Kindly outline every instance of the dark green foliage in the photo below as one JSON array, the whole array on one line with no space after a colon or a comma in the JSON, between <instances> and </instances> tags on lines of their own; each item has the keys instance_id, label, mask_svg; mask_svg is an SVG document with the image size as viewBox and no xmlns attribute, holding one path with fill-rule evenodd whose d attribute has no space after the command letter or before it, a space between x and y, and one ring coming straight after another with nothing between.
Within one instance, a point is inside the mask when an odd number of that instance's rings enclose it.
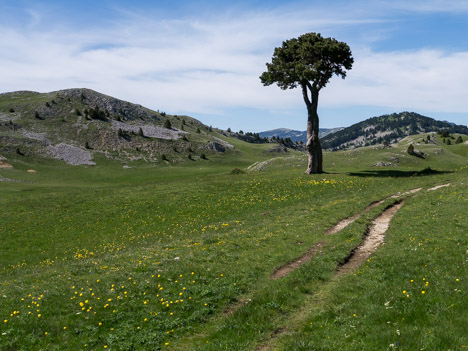
<instances>
[{"instance_id":1,"label":"dark green foliage","mask_svg":"<svg viewBox=\"0 0 468 351\"><path fill-rule=\"evenodd\" d=\"M447 145L451 145L452 143L450 138L448 138L447 140L446 138L446 143Z\"/></svg>"},{"instance_id":2,"label":"dark green foliage","mask_svg":"<svg viewBox=\"0 0 468 351\"><path fill-rule=\"evenodd\" d=\"M200 156L201 159L206 160L207 158L205 154L203 152Z\"/></svg>"},{"instance_id":3,"label":"dark green foliage","mask_svg":"<svg viewBox=\"0 0 468 351\"><path fill-rule=\"evenodd\" d=\"M245 134L244 133L243 130L240 130L239 133L241 135Z\"/></svg>"},{"instance_id":4,"label":"dark green foliage","mask_svg":"<svg viewBox=\"0 0 468 351\"><path fill-rule=\"evenodd\" d=\"M122 130L120 127L118 131L118 136L125 139L130 140L130 133L129 135L128 131Z\"/></svg>"},{"instance_id":5,"label":"dark green foliage","mask_svg":"<svg viewBox=\"0 0 468 351\"><path fill-rule=\"evenodd\" d=\"M201 133L201 132L200 128L197 128L196 133L199 133L197 134Z\"/></svg>"},{"instance_id":6,"label":"dark green foliage","mask_svg":"<svg viewBox=\"0 0 468 351\"><path fill-rule=\"evenodd\" d=\"M441 130L437 133L443 138L447 138L450 137L450 134L448 129L443 129L445 130Z\"/></svg>"},{"instance_id":7,"label":"dark green foliage","mask_svg":"<svg viewBox=\"0 0 468 351\"><path fill-rule=\"evenodd\" d=\"M47 107L51 107L50 103L48 102L46 102L45 105Z\"/></svg>"},{"instance_id":8,"label":"dark green foliage","mask_svg":"<svg viewBox=\"0 0 468 351\"><path fill-rule=\"evenodd\" d=\"M463 138L460 136L459 135L455 142L455 144L458 144L463 143Z\"/></svg>"},{"instance_id":9,"label":"dark green foliage","mask_svg":"<svg viewBox=\"0 0 468 351\"><path fill-rule=\"evenodd\" d=\"M267 70L259 77L264 85L270 85L275 83L283 90L294 88L310 82L315 88L319 90L325 86L333 75L337 75L345 78L346 70L350 70L354 61L349 46L345 43L332 38L324 38L318 33L307 33L296 38L290 39L283 42L282 47L275 48L271 63L266 63Z\"/></svg>"},{"instance_id":10,"label":"dark green foliage","mask_svg":"<svg viewBox=\"0 0 468 351\"><path fill-rule=\"evenodd\" d=\"M14 113L16 111L12 108L10 108L9 111L10 113Z\"/></svg>"},{"instance_id":11,"label":"dark green foliage","mask_svg":"<svg viewBox=\"0 0 468 351\"><path fill-rule=\"evenodd\" d=\"M212 126L209 126L208 130L209 132L213 132Z\"/></svg>"},{"instance_id":12,"label":"dark green foliage","mask_svg":"<svg viewBox=\"0 0 468 351\"><path fill-rule=\"evenodd\" d=\"M166 119L163 125L164 128L171 129L172 127L172 125L170 121L168 120L170 119Z\"/></svg>"},{"instance_id":13,"label":"dark green foliage","mask_svg":"<svg viewBox=\"0 0 468 351\"><path fill-rule=\"evenodd\" d=\"M86 141L85 146L86 149L92 149L92 147L90 146L88 141Z\"/></svg>"},{"instance_id":14,"label":"dark green foliage","mask_svg":"<svg viewBox=\"0 0 468 351\"><path fill-rule=\"evenodd\" d=\"M185 119L182 119L181 125L183 126L186 125Z\"/></svg>"},{"instance_id":15,"label":"dark green foliage","mask_svg":"<svg viewBox=\"0 0 468 351\"><path fill-rule=\"evenodd\" d=\"M162 117L166 117L166 112L161 112L160 114Z\"/></svg>"},{"instance_id":16,"label":"dark green foliage","mask_svg":"<svg viewBox=\"0 0 468 351\"><path fill-rule=\"evenodd\" d=\"M410 155L413 155L414 157L415 153L413 144L410 144L407 149L407 153Z\"/></svg>"},{"instance_id":17,"label":"dark green foliage","mask_svg":"<svg viewBox=\"0 0 468 351\"><path fill-rule=\"evenodd\" d=\"M19 148L15 148L17 149L15 150L17 154L21 156L25 156L25 155Z\"/></svg>"},{"instance_id":18,"label":"dark green foliage","mask_svg":"<svg viewBox=\"0 0 468 351\"><path fill-rule=\"evenodd\" d=\"M235 175L244 174L245 172L239 168L234 168L231 172L231 174Z\"/></svg>"},{"instance_id":19,"label":"dark green foliage","mask_svg":"<svg viewBox=\"0 0 468 351\"><path fill-rule=\"evenodd\" d=\"M105 112L100 110L99 107L95 107L97 108L90 108L89 113L90 117L95 120L107 121L106 114Z\"/></svg>"},{"instance_id":20,"label":"dark green foliage","mask_svg":"<svg viewBox=\"0 0 468 351\"><path fill-rule=\"evenodd\" d=\"M162 160L165 161L169 161L166 155L164 154L162 154L161 157Z\"/></svg>"},{"instance_id":21,"label":"dark green foliage","mask_svg":"<svg viewBox=\"0 0 468 351\"><path fill-rule=\"evenodd\" d=\"M427 138L428 141L432 140L431 139L430 135L428 135Z\"/></svg>"},{"instance_id":22,"label":"dark green foliage","mask_svg":"<svg viewBox=\"0 0 468 351\"><path fill-rule=\"evenodd\" d=\"M368 143L374 145L377 141L375 135L379 132L392 131L390 133L381 138L392 144L396 139L400 139L410 134L410 129L415 134L421 132L436 132L440 135L445 138L450 136L449 130L454 133L468 134L468 127L460 125L452 125L446 122L438 121L432 118L426 117L413 112L404 112L400 113L395 113L371 118L326 136L321 139L323 148L328 149L335 149L343 148L343 145L363 135Z\"/></svg>"},{"instance_id":23,"label":"dark green foliage","mask_svg":"<svg viewBox=\"0 0 468 351\"><path fill-rule=\"evenodd\" d=\"M189 153L188 155L188 159L191 160L193 160L192 154Z\"/></svg>"},{"instance_id":24,"label":"dark green foliage","mask_svg":"<svg viewBox=\"0 0 468 351\"><path fill-rule=\"evenodd\" d=\"M53 104L55 104L56 106L57 103L53 98L52 103Z\"/></svg>"},{"instance_id":25,"label":"dark green foliage","mask_svg":"<svg viewBox=\"0 0 468 351\"><path fill-rule=\"evenodd\" d=\"M39 115L38 111L35 111L35 118L40 120L44 119Z\"/></svg>"},{"instance_id":26,"label":"dark green foliage","mask_svg":"<svg viewBox=\"0 0 468 351\"><path fill-rule=\"evenodd\" d=\"M185 136L187 135L183 135L181 139L184 141L189 141L187 137Z\"/></svg>"},{"instance_id":27,"label":"dark green foliage","mask_svg":"<svg viewBox=\"0 0 468 351\"><path fill-rule=\"evenodd\" d=\"M230 127L229 129L228 127L227 132L230 133L232 132Z\"/></svg>"},{"instance_id":28,"label":"dark green foliage","mask_svg":"<svg viewBox=\"0 0 468 351\"><path fill-rule=\"evenodd\" d=\"M193 153L194 152L191 146L189 146L188 151L188 152Z\"/></svg>"},{"instance_id":29,"label":"dark green foliage","mask_svg":"<svg viewBox=\"0 0 468 351\"><path fill-rule=\"evenodd\" d=\"M75 108L75 114L78 116L82 116L82 115L81 111L77 108Z\"/></svg>"}]
</instances>

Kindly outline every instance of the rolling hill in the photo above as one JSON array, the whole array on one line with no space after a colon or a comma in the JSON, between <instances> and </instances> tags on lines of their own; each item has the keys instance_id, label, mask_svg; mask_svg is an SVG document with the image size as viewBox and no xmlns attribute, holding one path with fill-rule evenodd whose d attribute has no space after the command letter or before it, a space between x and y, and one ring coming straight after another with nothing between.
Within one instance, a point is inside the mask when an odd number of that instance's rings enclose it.
<instances>
[{"instance_id":1,"label":"rolling hill","mask_svg":"<svg viewBox=\"0 0 468 351\"><path fill-rule=\"evenodd\" d=\"M16 153L20 155L30 155L61 160L73 165L83 164L88 165L95 165L95 158L100 156L125 162L141 160L151 162L187 162L196 158L203 158L214 154L235 152L234 146L223 139L223 135L193 118L186 116L170 115L160 111L153 111L136 104L124 101L87 89L69 89L46 93L40 93L28 91L22 91L0 94L0 153L7 154Z\"/></svg>"},{"instance_id":2,"label":"rolling hill","mask_svg":"<svg viewBox=\"0 0 468 351\"><path fill-rule=\"evenodd\" d=\"M404 138L410 135L415 135L421 133L444 131L451 133L455 133L468 134L468 127L443 121L438 121L432 118L423 116L414 112L400 112L371 118L358 123L326 136L322 140L322 146L324 149L335 150L346 149L379 144L385 142L389 144L395 143Z\"/></svg>"}]
</instances>

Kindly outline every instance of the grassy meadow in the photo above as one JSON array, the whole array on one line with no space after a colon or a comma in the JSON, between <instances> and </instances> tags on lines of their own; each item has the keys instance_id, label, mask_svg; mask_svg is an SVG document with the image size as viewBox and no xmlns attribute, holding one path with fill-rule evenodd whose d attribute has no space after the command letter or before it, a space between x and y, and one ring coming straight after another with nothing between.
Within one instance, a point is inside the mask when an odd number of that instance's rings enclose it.
<instances>
[{"instance_id":1,"label":"grassy meadow","mask_svg":"<svg viewBox=\"0 0 468 351\"><path fill-rule=\"evenodd\" d=\"M6 155L14 168L0 170L0 176L22 182L0 182L0 350L403 350L460 350L468 348L465 326L468 319L467 285L468 237L467 203L468 145L422 144L414 147L427 153L424 159L405 154L409 142L418 142L424 135L409 137L391 149L365 148L324 154L325 174L305 176L306 157L294 152L274 158L264 152L269 146L233 141L240 154L178 165L151 165L136 161L126 170L117 162L96 158L97 167L67 166L61 162ZM352 274L337 276L336 271L362 239L372 220L396 200L390 196L421 187L419 193L399 196L406 201L392 221L383 246ZM323 243L320 252L289 275L275 281L269 278L276 268L301 256L316 243ZM373 202L382 199L383 203L362 215L352 224L333 236L325 232L340 220L361 211ZM261 171L231 174L233 167L245 170L250 164L267 161ZM375 162L396 160L399 167L374 167ZM444 183L450 185L431 191L427 189Z\"/></svg>"}]
</instances>

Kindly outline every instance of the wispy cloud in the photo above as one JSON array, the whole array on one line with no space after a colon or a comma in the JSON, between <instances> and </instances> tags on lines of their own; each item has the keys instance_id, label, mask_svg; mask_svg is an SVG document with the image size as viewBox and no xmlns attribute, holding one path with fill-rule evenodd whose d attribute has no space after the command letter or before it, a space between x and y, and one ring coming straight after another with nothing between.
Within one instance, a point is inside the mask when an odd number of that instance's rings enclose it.
<instances>
[{"instance_id":1,"label":"wispy cloud","mask_svg":"<svg viewBox=\"0 0 468 351\"><path fill-rule=\"evenodd\" d=\"M120 10L120 17L92 29L79 29L61 24L59 28L37 29L42 14L33 11L35 30L0 25L0 77L0 86L3 91L24 90L48 91L72 87L87 87L157 109L163 109L174 113L223 114L226 110L240 107L276 111L284 111L302 106L301 95L296 91L282 91L275 87L263 87L258 78L271 58L274 47L281 45L281 41L312 30L347 41L355 51L355 65L345 81L334 78L321 95L321 106L365 105L445 111L468 112L463 86L468 79L468 73L465 67L468 52L453 52L418 50L411 51L375 52L369 47L386 35L385 31L367 27L392 20L387 16L375 16L375 9L358 10L350 8L337 14L322 8L293 11L283 8L260 12L230 12L211 14L203 18L155 19L150 15Z\"/></svg>"}]
</instances>

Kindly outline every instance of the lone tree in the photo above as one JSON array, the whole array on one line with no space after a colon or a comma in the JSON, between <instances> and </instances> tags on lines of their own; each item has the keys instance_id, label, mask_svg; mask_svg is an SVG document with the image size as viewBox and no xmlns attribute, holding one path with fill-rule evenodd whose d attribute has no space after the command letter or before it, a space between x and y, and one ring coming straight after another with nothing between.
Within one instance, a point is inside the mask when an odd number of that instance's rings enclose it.
<instances>
[{"instance_id":1,"label":"lone tree","mask_svg":"<svg viewBox=\"0 0 468 351\"><path fill-rule=\"evenodd\" d=\"M296 38L284 41L281 47L275 48L271 63L266 63L267 71L260 76L261 82L266 86L276 83L283 90L301 87L303 96L308 112L306 149L308 153L308 166L306 173L310 174L323 172L322 161L322 150L318 135L319 131L319 120L317 111L319 92L329 81L334 74L346 78L346 70L351 69L354 61L349 46L332 38L324 38L318 33L307 33Z\"/></svg>"}]
</instances>

